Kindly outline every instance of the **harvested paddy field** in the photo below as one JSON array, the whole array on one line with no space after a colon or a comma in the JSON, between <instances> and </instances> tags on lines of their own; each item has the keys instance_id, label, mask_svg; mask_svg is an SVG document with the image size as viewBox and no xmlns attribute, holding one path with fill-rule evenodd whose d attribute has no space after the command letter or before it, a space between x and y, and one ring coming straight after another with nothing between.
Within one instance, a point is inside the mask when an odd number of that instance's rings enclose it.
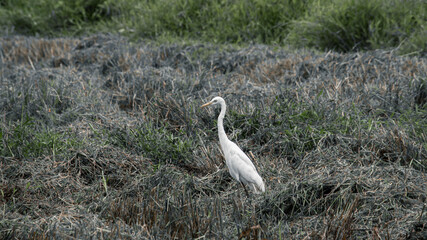
<instances>
[{"instance_id":1,"label":"harvested paddy field","mask_svg":"<svg viewBox=\"0 0 427 240\"><path fill-rule=\"evenodd\" d=\"M187 45L181 44L156 46L148 43L131 43L125 38L109 35L96 35L84 38L68 38L2 37L0 43L0 105L1 109L0 180L0 239L325 239L427 239L427 65L425 56L398 56L392 51L376 51L342 54L333 52L319 53L295 51L261 45L253 45L242 48L204 44ZM216 123L219 108L199 109L215 96L222 96L228 105L224 123L228 137L239 145L253 160L266 185L266 193L247 197L242 188L229 174L219 147Z\"/></svg>"}]
</instances>

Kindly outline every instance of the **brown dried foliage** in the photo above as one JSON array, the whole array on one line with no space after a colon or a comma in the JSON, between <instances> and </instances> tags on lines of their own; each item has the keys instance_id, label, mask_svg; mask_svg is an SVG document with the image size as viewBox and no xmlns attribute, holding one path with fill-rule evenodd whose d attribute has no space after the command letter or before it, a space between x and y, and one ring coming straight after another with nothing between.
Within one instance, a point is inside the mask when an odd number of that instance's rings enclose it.
<instances>
[{"instance_id":1,"label":"brown dried foliage","mask_svg":"<svg viewBox=\"0 0 427 240\"><path fill-rule=\"evenodd\" d=\"M424 128L426 63L425 58L398 57L387 51L340 54L332 52L320 54L287 52L259 46L223 51L212 45L183 46L173 45L156 47L141 43L130 45L125 38L97 35L82 39L44 39L17 37L3 38L1 48L1 120L4 156L0 156L0 237L6 239L84 239L88 238L125 239L190 239L194 238L229 239L412 239L425 236L427 218L426 133ZM248 198L228 173L218 145L215 121L217 110L200 110L199 106L215 95L223 95L229 106L225 122L228 136L251 155L268 188L265 194ZM59 134L60 144L76 138L77 144L69 143L53 151L45 151L39 155L24 155L23 146L14 146L23 114L35 120L26 137L33 142L45 128ZM173 161L162 155L150 154L134 133L139 129L158 140L157 144L149 145L155 151L169 146L171 154L184 150L186 158Z\"/></svg>"}]
</instances>

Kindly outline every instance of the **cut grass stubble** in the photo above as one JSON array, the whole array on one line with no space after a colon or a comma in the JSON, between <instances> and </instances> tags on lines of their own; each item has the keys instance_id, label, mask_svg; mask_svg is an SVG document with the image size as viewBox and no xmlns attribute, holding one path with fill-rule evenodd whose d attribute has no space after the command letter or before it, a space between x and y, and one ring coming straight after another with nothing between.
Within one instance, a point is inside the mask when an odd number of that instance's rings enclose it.
<instances>
[{"instance_id":1,"label":"cut grass stubble","mask_svg":"<svg viewBox=\"0 0 427 240\"><path fill-rule=\"evenodd\" d=\"M37 45L16 40L16 46L3 50L8 57L2 75L1 102L3 111L0 180L2 237L13 236L17 238L67 236L82 238L96 237L151 238L224 238L250 234L269 239L303 238L309 236L320 236L365 238L374 234L395 238L410 233L418 222L426 222L423 206L426 196L426 114L423 84L426 71L425 59L398 57L386 52L357 53L293 54L263 46L255 46L216 53L216 46L149 46L143 44L129 47L123 38L97 35L86 39L72 39L77 45L62 54L69 65L51 65L51 56L34 56L33 67L26 60L14 59L7 52ZM228 173L218 146L216 123L218 110L200 110L198 106L210 98L218 94L226 99L229 106L224 125L229 138L238 143L246 153L253 152L254 161L267 186L266 195L246 199ZM204 61L179 61L191 55L202 54Z\"/></svg>"}]
</instances>

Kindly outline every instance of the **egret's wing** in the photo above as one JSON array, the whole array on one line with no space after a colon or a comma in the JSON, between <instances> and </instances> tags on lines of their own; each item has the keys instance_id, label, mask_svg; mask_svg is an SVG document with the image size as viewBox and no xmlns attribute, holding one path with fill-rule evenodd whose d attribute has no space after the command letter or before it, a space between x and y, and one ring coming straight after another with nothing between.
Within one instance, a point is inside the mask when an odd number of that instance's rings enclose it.
<instances>
[{"instance_id":1,"label":"egret's wing","mask_svg":"<svg viewBox=\"0 0 427 240\"><path fill-rule=\"evenodd\" d=\"M239 181L247 185L256 193L260 193L265 191L265 188L264 183L261 177L256 170L253 164L247 156L242 152L236 152L230 156L232 156L231 166L230 167L236 171L237 171L238 175Z\"/></svg>"},{"instance_id":2,"label":"egret's wing","mask_svg":"<svg viewBox=\"0 0 427 240\"><path fill-rule=\"evenodd\" d=\"M234 142L228 141L226 145L223 145L223 150L226 160L229 171L233 178L242 183L247 185L257 193L264 192L265 188L263 181L261 177L258 173L253 163L249 158Z\"/></svg>"},{"instance_id":3,"label":"egret's wing","mask_svg":"<svg viewBox=\"0 0 427 240\"><path fill-rule=\"evenodd\" d=\"M234 143L232 144L234 145L232 151L233 155L236 155L236 159L237 158L241 161L242 161L246 164L250 166L256 171L256 169L253 163L245 153Z\"/></svg>"},{"instance_id":4,"label":"egret's wing","mask_svg":"<svg viewBox=\"0 0 427 240\"><path fill-rule=\"evenodd\" d=\"M247 162L243 160L238 152L230 152L229 158L228 160L228 164L227 164L231 175L239 181L242 181L242 177L247 180L248 180L248 176L246 176L247 174L252 173L255 171L252 165L248 164Z\"/></svg>"}]
</instances>

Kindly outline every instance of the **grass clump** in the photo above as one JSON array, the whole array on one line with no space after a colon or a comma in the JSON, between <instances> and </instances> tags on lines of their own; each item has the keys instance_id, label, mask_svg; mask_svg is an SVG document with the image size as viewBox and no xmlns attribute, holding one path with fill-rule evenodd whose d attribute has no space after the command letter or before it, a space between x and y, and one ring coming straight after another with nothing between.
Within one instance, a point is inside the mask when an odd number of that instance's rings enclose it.
<instances>
[{"instance_id":1,"label":"grass clump","mask_svg":"<svg viewBox=\"0 0 427 240\"><path fill-rule=\"evenodd\" d=\"M11 1L6 0L2 2L2 9L0 12L0 23L5 26L12 26L13 30L19 33L32 35L37 34L45 34L50 35L59 33L65 33L69 32L74 33L83 32L92 24L99 21L104 21L110 19L112 15L112 11L107 0L94 0L86 1L82 0L70 1L65 1L43 0L35 2L22 0Z\"/></svg>"},{"instance_id":2,"label":"grass clump","mask_svg":"<svg viewBox=\"0 0 427 240\"><path fill-rule=\"evenodd\" d=\"M291 35L291 41L302 46L314 47L323 50L329 50L331 49L342 52L383 48L397 47L401 42L408 42L406 48L401 51L408 51L416 45L418 50L422 51L426 51L425 44L420 42L421 35L425 35L425 24L426 4L421 1L401 1L399 0L387 1L376 0L372 1L365 0L359 1L347 0L345 1L329 1L312 8L307 17L295 21Z\"/></svg>"},{"instance_id":3,"label":"grass clump","mask_svg":"<svg viewBox=\"0 0 427 240\"><path fill-rule=\"evenodd\" d=\"M64 153L68 153L70 149L74 149L81 145L81 142L76 137L69 133L60 133L38 124L34 119L26 115L22 120L9 126L5 126L0 133L0 138L2 139L2 143L0 146L0 155L6 157L13 157L21 159L26 158L35 158L46 155L56 156Z\"/></svg>"},{"instance_id":4,"label":"grass clump","mask_svg":"<svg viewBox=\"0 0 427 240\"><path fill-rule=\"evenodd\" d=\"M174 134L167 130L167 128L160 126L156 126L152 123L148 122L135 127L127 131L122 129L118 129L110 134L109 138L114 145L117 145L127 149L141 153L146 157L150 158L155 164L171 164L179 166L192 166L192 156L193 144L190 139L187 139L185 135L180 135Z\"/></svg>"},{"instance_id":5,"label":"grass clump","mask_svg":"<svg viewBox=\"0 0 427 240\"><path fill-rule=\"evenodd\" d=\"M291 21L297 18L305 12L310 1L220 1L181 0L177 1L157 1L141 6L143 13L136 29L139 34L147 37L170 36L174 36L190 38L200 38L207 41L211 40L219 42L229 42L238 43L243 42L280 43L285 37L288 31L288 26Z\"/></svg>"}]
</instances>

